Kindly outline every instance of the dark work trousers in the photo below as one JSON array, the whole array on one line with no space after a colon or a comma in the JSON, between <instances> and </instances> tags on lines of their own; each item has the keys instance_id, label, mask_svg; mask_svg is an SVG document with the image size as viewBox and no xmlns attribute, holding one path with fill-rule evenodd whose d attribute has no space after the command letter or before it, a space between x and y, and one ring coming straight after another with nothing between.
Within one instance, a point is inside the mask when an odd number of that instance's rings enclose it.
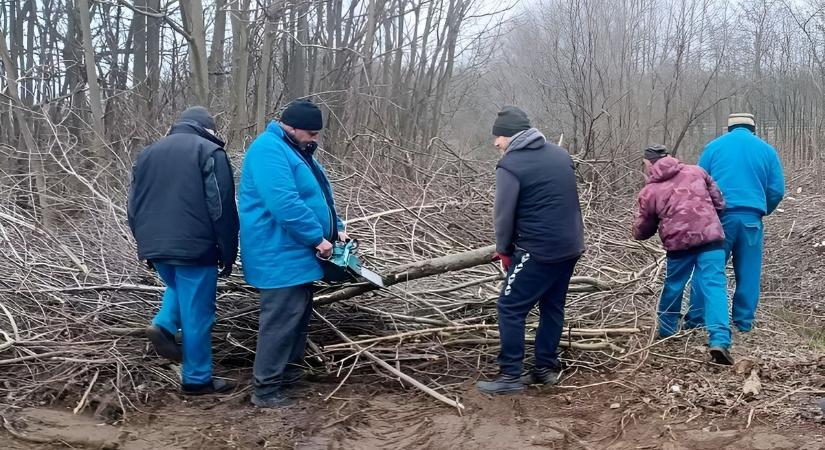
<instances>
[{"instance_id":1,"label":"dark work trousers","mask_svg":"<svg viewBox=\"0 0 825 450\"><path fill-rule=\"evenodd\" d=\"M535 368L540 369L547 368L560 369L557 351L563 328L565 302L568 288L578 257L554 263L542 263L531 258L528 252L516 251L498 301L498 321L501 344L498 360L501 374L520 376L522 372L525 349L525 324L527 316L535 305L539 305L540 318L535 343Z\"/></svg>"},{"instance_id":2,"label":"dark work trousers","mask_svg":"<svg viewBox=\"0 0 825 450\"><path fill-rule=\"evenodd\" d=\"M254 382L254 392L257 397L263 399L281 394L284 378L284 372L288 364L301 364L304 356L310 319L312 312L312 286L308 284L291 287L261 290L259 329L253 372Z\"/></svg>"}]
</instances>

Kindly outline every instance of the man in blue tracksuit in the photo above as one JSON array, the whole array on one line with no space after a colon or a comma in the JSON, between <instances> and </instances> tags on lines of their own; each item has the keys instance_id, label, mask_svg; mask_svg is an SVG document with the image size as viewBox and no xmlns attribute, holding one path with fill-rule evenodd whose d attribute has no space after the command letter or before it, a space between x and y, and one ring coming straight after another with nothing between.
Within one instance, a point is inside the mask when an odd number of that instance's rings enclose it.
<instances>
[{"instance_id":1,"label":"man in blue tracksuit","mask_svg":"<svg viewBox=\"0 0 825 450\"><path fill-rule=\"evenodd\" d=\"M322 279L323 271L318 255L328 257L332 250L332 242L347 239L343 222L336 215L331 186L322 166L314 157L318 137L323 125L321 110L310 101L295 101L284 110L280 122L270 122L265 131L256 138L248 148L243 165L238 198L240 218L241 255L245 277L248 283L260 290L261 298L258 339L253 372L254 391L251 402L258 407L271 408L289 405L293 402L285 396L283 387L299 379L312 309L312 282Z\"/></svg>"},{"instance_id":2,"label":"man in blue tracksuit","mask_svg":"<svg viewBox=\"0 0 825 450\"><path fill-rule=\"evenodd\" d=\"M526 112L510 105L499 112L492 129L494 144L503 155L496 168L496 187L494 216L497 256L507 274L497 305L501 348L498 356L499 374L495 380L477 382L477 389L488 394L507 394L523 391L525 384L553 385L558 382L561 366L557 352L563 328L564 312L569 282L578 260L584 251L583 225L573 162L567 151L546 141L545 137L532 126ZM525 324L528 314L538 304L539 322L535 340L535 363L530 373L522 377L523 360L525 351Z\"/></svg>"},{"instance_id":3,"label":"man in blue tracksuit","mask_svg":"<svg viewBox=\"0 0 825 450\"><path fill-rule=\"evenodd\" d=\"M212 377L211 329L215 318L217 276L230 276L238 252L238 222L232 166L223 148L224 144L215 134L215 120L204 107L192 107L183 112L165 137L145 148L134 164L128 200L128 222L137 243L138 256L156 270L166 286L160 310L147 330L147 336L159 355L182 363L182 391L186 394L195 395L225 392L233 388L229 383ZM182 350L175 342L174 334L180 329L182 334Z\"/></svg>"},{"instance_id":4,"label":"man in blue tracksuit","mask_svg":"<svg viewBox=\"0 0 825 450\"><path fill-rule=\"evenodd\" d=\"M708 172L718 185L727 203L727 208L721 217L725 235L726 258L733 258L736 287L732 302L732 317L735 327L742 332L751 331L759 298L762 260L763 234L762 216L773 213L784 196L784 178L782 165L775 149L770 145L755 135L755 122L752 114L738 113L729 116L727 133L707 144L698 164ZM705 325L701 319L704 300L697 290L691 289L691 307L685 318L686 325L695 327Z\"/></svg>"}]
</instances>

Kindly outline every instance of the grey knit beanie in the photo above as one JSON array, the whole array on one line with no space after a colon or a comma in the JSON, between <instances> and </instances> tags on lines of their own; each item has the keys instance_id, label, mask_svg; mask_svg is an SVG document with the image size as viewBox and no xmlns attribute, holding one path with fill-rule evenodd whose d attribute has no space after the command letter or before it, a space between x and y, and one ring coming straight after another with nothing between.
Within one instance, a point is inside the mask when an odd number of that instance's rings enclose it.
<instances>
[{"instance_id":1,"label":"grey knit beanie","mask_svg":"<svg viewBox=\"0 0 825 450\"><path fill-rule=\"evenodd\" d=\"M192 106L182 112L178 119L179 122L187 121L188 122L192 122L206 129L215 131L216 127L215 120L206 108L202 106Z\"/></svg>"}]
</instances>

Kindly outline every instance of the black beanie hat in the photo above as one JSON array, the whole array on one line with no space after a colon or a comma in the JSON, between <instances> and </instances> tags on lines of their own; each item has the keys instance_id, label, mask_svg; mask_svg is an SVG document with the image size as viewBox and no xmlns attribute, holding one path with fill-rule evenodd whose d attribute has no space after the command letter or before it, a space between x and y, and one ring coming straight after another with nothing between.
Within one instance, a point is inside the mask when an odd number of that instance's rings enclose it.
<instances>
[{"instance_id":1,"label":"black beanie hat","mask_svg":"<svg viewBox=\"0 0 825 450\"><path fill-rule=\"evenodd\" d=\"M492 132L493 136L498 136L511 137L519 132L527 130L531 128L531 123L526 113L518 107L512 106L505 106L499 113L493 125Z\"/></svg>"},{"instance_id":2,"label":"black beanie hat","mask_svg":"<svg viewBox=\"0 0 825 450\"><path fill-rule=\"evenodd\" d=\"M178 119L179 122L186 121L195 123L203 128L215 131L216 129L215 120L206 108L201 106L191 106L181 113Z\"/></svg>"},{"instance_id":3,"label":"black beanie hat","mask_svg":"<svg viewBox=\"0 0 825 450\"><path fill-rule=\"evenodd\" d=\"M317 131L323 129L323 120L320 108L312 102L305 100L298 100L289 104L282 114L281 118L281 122L296 129L311 131Z\"/></svg>"},{"instance_id":4,"label":"black beanie hat","mask_svg":"<svg viewBox=\"0 0 825 450\"><path fill-rule=\"evenodd\" d=\"M655 144L650 146L644 150L644 158L654 163L659 160L669 155L669 150L663 145L659 144Z\"/></svg>"}]
</instances>

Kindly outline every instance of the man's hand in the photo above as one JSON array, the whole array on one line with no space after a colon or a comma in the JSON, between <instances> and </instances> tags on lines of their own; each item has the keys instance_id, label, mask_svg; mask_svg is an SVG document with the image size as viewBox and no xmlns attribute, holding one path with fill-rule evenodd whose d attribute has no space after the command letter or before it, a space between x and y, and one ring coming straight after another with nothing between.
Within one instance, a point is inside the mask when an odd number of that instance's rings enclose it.
<instances>
[{"instance_id":1,"label":"man's hand","mask_svg":"<svg viewBox=\"0 0 825 450\"><path fill-rule=\"evenodd\" d=\"M333 248L332 244L328 240L324 239L316 248L318 255L323 258L327 258L331 257Z\"/></svg>"},{"instance_id":2,"label":"man's hand","mask_svg":"<svg viewBox=\"0 0 825 450\"><path fill-rule=\"evenodd\" d=\"M339 231L338 234L338 238L339 242L346 242L350 239L348 235L345 231Z\"/></svg>"},{"instance_id":3,"label":"man's hand","mask_svg":"<svg viewBox=\"0 0 825 450\"><path fill-rule=\"evenodd\" d=\"M508 255L501 254L496 252L493 257L492 261L500 261L502 268L504 272L508 272L510 267L512 263L512 256Z\"/></svg>"},{"instance_id":4,"label":"man's hand","mask_svg":"<svg viewBox=\"0 0 825 450\"><path fill-rule=\"evenodd\" d=\"M218 277L221 278L226 278L230 276L232 272L233 268L233 266L230 262L230 264L220 264L219 266L219 270Z\"/></svg>"}]
</instances>

